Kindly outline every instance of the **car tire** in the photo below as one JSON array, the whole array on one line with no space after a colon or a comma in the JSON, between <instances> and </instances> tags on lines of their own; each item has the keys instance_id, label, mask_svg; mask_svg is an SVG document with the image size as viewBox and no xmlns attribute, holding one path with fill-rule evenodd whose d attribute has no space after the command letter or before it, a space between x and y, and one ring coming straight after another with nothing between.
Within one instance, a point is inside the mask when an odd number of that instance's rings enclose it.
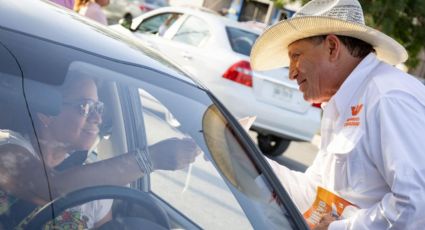
<instances>
[{"instance_id":1,"label":"car tire","mask_svg":"<svg viewBox=\"0 0 425 230\"><path fill-rule=\"evenodd\" d=\"M285 152L289 146L289 145L291 141L287 139L283 138L270 134L264 134L258 133L257 138L258 145L260 150L266 155L271 156L278 156Z\"/></svg>"}]
</instances>

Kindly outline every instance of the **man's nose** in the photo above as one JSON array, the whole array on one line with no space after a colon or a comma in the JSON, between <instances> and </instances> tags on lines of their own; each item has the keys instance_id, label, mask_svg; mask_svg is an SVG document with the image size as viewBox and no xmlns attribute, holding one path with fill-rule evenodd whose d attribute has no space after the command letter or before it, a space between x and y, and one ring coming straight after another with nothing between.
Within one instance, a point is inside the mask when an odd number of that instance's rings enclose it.
<instances>
[{"instance_id":1,"label":"man's nose","mask_svg":"<svg viewBox=\"0 0 425 230\"><path fill-rule=\"evenodd\" d=\"M297 77L298 72L295 67L295 63L294 62L290 62L289 69L289 79L291 80L295 80Z\"/></svg>"},{"instance_id":2,"label":"man's nose","mask_svg":"<svg viewBox=\"0 0 425 230\"><path fill-rule=\"evenodd\" d=\"M289 73L289 79L292 80L296 80L298 73L298 72L295 68L291 68L290 66Z\"/></svg>"}]
</instances>

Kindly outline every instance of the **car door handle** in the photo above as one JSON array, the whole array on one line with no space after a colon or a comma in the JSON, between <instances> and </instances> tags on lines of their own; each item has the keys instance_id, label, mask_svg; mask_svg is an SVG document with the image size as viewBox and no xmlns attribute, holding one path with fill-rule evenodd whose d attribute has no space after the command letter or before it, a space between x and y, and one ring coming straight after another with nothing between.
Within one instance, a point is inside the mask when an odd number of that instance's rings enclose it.
<instances>
[{"instance_id":1,"label":"car door handle","mask_svg":"<svg viewBox=\"0 0 425 230\"><path fill-rule=\"evenodd\" d=\"M194 57L187 52L182 52L182 54L181 54L184 59L188 60L192 60L193 58Z\"/></svg>"}]
</instances>

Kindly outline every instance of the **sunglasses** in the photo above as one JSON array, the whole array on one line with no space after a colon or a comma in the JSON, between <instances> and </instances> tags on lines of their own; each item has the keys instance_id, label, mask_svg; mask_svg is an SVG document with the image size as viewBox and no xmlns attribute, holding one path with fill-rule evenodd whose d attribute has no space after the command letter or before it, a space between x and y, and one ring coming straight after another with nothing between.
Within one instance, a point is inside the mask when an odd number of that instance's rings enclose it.
<instances>
[{"instance_id":1,"label":"sunglasses","mask_svg":"<svg viewBox=\"0 0 425 230\"><path fill-rule=\"evenodd\" d=\"M88 117L96 113L100 115L102 115L104 111L104 103L100 101L86 100L82 101L70 102L65 102L62 104L67 105L74 106L79 109L80 114L85 117Z\"/></svg>"}]
</instances>

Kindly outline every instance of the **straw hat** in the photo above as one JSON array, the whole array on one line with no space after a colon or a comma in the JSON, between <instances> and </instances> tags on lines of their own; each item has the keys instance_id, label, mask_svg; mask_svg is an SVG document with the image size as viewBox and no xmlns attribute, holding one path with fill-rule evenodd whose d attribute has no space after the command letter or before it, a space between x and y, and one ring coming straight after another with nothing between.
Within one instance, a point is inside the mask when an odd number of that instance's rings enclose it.
<instances>
[{"instance_id":1,"label":"straw hat","mask_svg":"<svg viewBox=\"0 0 425 230\"><path fill-rule=\"evenodd\" d=\"M288 51L287 47L293 42L301 39L318 35L334 34L348 36L360 39L372 45L376 51L378 58L390 64L394 65L407 61L408 55L405 48L392 38L379 31L365 25L363 13L360 3L356 0L312 0L301 8L291 19L284 20L270 27L258 38L251 51L251 66L255 71L268 70L289 65Z\"/></svg>"}]
</instances>

